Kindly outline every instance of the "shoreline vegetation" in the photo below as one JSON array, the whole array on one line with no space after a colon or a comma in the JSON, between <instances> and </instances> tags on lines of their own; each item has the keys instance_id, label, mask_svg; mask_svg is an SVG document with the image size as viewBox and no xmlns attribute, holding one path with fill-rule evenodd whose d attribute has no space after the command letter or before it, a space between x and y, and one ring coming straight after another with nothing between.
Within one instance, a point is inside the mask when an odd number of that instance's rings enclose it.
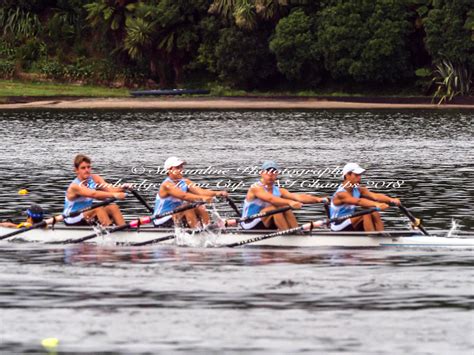
<instances>
[{"instance_id":1,"label":"shoreline vegetation","mask_svg":"<svg viewBox=\"0 0 474 355\"><path fill-rule=\"evenodd\" d=\"M235 90L222 91L220 87L210 89L210 95L202 96L193 96L187 95L179 96L131 97L129 91L123 88L110 88L102 86L95 86L47 82L28 82L0 80L0 109L120 109L207 110L232 110L236 109L265 110L292 109L420 109L467 109L474 110L474 97L458 97L446 104L438 105L433 102L431 97L411 94L403 95L393 95L393 92L381 92L377 94L372 92L350 93L343 91L302 91L266 92Z\"/></svg>"},{"instance_id":2,"label":"shoreline vegetation","mask_svg":"<svg viewBox=\"0 0 474 355\"><path fill-rule=\"evenodd\" d=\"M435 1L428 0L388 1L331 0L326 2L259 0L198 0L191 2L183 0L50 0L4 0L0 6L0 81L0 102L7 102L6 97L29 96L128 97L127 89L163 89L178 88L210 90L213 97L294 97L386 97L431 97L438 104L474 95L474 36L474 14L471 0Z\"/></svg>"}]
</instances>

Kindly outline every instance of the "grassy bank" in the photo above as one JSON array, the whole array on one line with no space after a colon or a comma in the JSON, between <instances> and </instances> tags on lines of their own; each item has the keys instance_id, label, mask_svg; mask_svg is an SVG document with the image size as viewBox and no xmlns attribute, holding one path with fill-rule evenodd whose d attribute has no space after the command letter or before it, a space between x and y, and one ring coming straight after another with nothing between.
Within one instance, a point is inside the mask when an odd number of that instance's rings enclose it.
<instances>
[{"instance_id":1,"label":"grassy bank","mask_svg":"<svg viewBox=\"0 0 474 355\"><path fill-rule=\"evenodd\" d=\"M394 88L390 87L377 89L365 87L352 87L350 91L346 88L333 86L329 87L325 87L315 90L301 90L277 89L270 91L253 91L235 90L216 83L204 83L190 83L184 87L195 88L205 88L210 90L210 97L276 97L322 97L320 96L329 97L333 96L339 97L425 97L413 88ZM76 84L71 84L48 82L38 82L14 80L0 80L0 98L13 97L64 97L69 96L92 97L125 97L129 96L129 89L125 88L115 89L104 86L84 86Z\"/></svg>"},{"instance_id":2,"label":"grassy bank","mask_svg":"<svg viewBox=\"0 0 474 355\"><path fill-rule=\"evenodd\" d=\"M15 96L77 96L100 97L123 97L128 96L128 89L113 89L105 87L95 86L83 86L71 84L56 83L34 82L13 81L5 80L0 80L0 97Z\"/></svg>"}]
</instances>

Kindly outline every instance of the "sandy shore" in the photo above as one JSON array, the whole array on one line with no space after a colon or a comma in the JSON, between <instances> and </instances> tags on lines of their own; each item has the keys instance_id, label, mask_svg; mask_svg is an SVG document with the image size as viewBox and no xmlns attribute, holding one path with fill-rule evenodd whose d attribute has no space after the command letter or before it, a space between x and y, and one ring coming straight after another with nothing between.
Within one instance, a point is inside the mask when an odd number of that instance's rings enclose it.
<instances>
[{"instance_id":1,"label":"sandy shore","mask_svg":"<svg viewBox=\"0 0 474 355\"><path fill-rule=\"evenodd\" d=\"M338 101L310 98L243 98L101 98L57 100L51 99L46 99L21 103L12 103L0 104L0 110L15 109L146 109L169 110L191 109L202 110L229 110L240 109L263 110L294 109L409 109L461 109L474 110L474 104L461 104L437 105L425 103L402 103L380 102L360 102Z\"/></svg>"}]
</instances>

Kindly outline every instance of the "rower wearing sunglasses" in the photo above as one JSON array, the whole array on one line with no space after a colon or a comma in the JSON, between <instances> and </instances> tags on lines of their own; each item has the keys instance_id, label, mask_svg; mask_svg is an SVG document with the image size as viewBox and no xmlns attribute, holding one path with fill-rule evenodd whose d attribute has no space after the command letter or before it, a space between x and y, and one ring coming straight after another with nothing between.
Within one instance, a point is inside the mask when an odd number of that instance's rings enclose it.
<instances>
[{"instance_id":1,"label":"rower wearing sunglasses","mask_svg":"<svg viewBox=\"0 0 474 355\"><path fill-rule=\"evenodd\" d=\"M242 217L250 216L258 213L271 211L282 207L289 206L294 209L299 209L305 204L324 203L328 199L314 196L308 194L290 193L287 189L278 187L276 183L278 178L279 166L273 161L266 161L261 165L260 176L260 180L251 186L247 193L244 203ZM242 229L275 229L284 230L297 227L298 223L294 214L291 210L287 211L262 218L258 218L246 223L241 223Z\"/></svg>"}]
</instances>

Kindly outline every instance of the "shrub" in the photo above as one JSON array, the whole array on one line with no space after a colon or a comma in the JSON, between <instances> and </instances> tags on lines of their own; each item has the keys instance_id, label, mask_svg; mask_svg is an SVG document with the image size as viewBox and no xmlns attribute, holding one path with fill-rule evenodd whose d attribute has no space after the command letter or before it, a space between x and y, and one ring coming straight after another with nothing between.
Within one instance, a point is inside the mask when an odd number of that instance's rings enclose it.
<instances>
[{"instance_id":1,"label":"shrub","mask_svg":"<svg viewBox=\"0 0 474 355\"><path fill-rule=\"evenodd\" d=\"M437 89L433 97L433 101L439 98L438 104L449 102L456 96L465 96L471 94L472 74L466 66L461 64L457 65L452 64L449 60L443 60L437 64L434 74L433 82L437 85Z\"/></svg>"},{"instance_id":2,"label":"shrub","mask_svg":"<svg viewBox=\"0 0 474 355\"><path fill-rule=\"evenodd\" d=\"M320 49L324 56L326 68L334 79L351 80L362 82L395 82L414 75L409 60L409 53L406 47L406 38L411 28L408 19L408 14L402 2L396 2L389 0L348 0L336 2L325 8L319 13L318 20L319 25L317 35Z\"/></svg>"},{"instance_id":3,"label":"shrub","mask_svg":"<svg viewBox=\"0 0 474 355\"><path fill-rule=\"evenodd\" d=\"M276 27L275 34L270 42L270 49L276 56L278 70L289 80L308 83L314 81L318 81L323 64L319 64L321 59L316 46L317 40L313 26L312 18L308 16L300 9L294 11L287 17L280 20Z\"/></svg>"},{"instance_id":4,"label":"shrub","mask_svg":"<svg viewBox=\"0 0 474 355\"><path fill-rule=\"evenodd\" d=\"M5 79L11 79L13 76L15 72L15 62L11 60L5 59L0 59L0 78Z\"/></svg>"}]
</instances>

